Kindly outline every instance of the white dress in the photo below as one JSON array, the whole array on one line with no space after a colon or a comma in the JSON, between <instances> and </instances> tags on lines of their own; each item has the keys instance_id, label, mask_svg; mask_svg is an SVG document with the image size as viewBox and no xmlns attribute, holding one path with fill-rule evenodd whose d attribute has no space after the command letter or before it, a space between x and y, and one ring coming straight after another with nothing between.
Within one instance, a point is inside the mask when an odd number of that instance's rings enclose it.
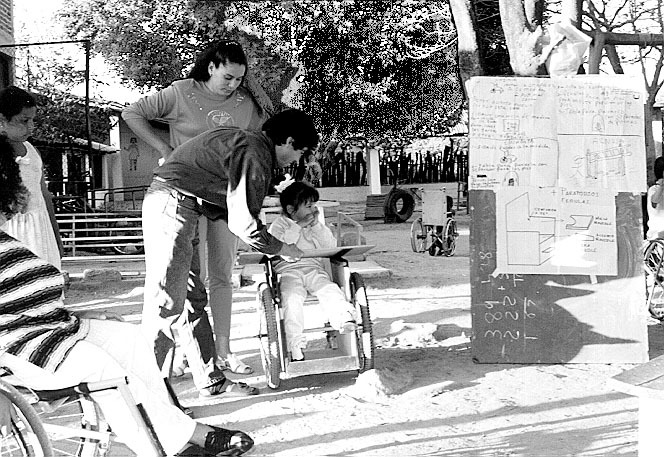
<instances>
[{"instance_id":1,"label":"white dress","mask_svg":"<svg viewBox=\"0 0 664 457\"><path fill-rule=\"evenodd\" d=\"M4 226L0 227L3 231L20 241L35 254L61 270L61 257L41 188L41 181L43 174L43 164L40 156L36 149L28 142L24 142L27 152L25 156L15 158L19 165L21 177L24 185L29 190L29 197L26 212L14 215Z\"/></svg>"}]
</instances>

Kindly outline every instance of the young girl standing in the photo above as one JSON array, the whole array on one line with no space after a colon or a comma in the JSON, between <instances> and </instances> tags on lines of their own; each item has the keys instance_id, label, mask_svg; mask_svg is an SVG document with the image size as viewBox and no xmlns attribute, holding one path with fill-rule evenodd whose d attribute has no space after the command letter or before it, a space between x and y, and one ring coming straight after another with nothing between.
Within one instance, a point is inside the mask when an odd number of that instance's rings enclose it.
<instances>
[{"instance_id":1,"label":"young girl standing","mask_svg":"<svg viewBox=\"0 0 664 457\"><path fill-rule=\"evenodd\" d=\"M303 333L304 327L303 305L308 293L312 293L317 297L324 315L333 327L343 334L356 331L355 312L353 305L347 301L345 295L338 285L332 281L326 270L321 258L303 258L297 262L291 263L281 261L275 264L275 271L281 275L280 288L284 310L285 331L288 349L291 353L291 361L305 360L302 350L306 348L306 339ZM318 190L305 183L296 181L286 186L287 182L278 186L280 193L280 200L283 212L270 226L269 233L285 243L294 244L302 250L322 249L336 247L336 240L330 229L319 218L319 211L315 204L319 198Z\"/></svg>"},{"instance_id":2,"label":"young girl standing","mask_svg":"<svg viewBox=\"0 0 664 457\"><path fill-rule=\"evenodd\" d=\"M62 244L52 204L51 195L46 186L41 155L27 140L32 133L37 109L35 98L25 90L12 86L0 90L0 133L6 136L12 147L15 159L19 166L21 178L29 193L26 211L16 215L0 227L3 231L19 240L35 254L61 270Z\"/></svg>"}]
</instances>

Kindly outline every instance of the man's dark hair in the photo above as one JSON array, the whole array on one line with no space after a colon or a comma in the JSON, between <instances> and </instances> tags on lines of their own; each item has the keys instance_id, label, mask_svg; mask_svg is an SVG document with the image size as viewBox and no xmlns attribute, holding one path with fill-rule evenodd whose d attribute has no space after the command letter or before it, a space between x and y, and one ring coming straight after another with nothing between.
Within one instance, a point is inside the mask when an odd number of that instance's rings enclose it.
<instances>
[{"instance_id":1,"label":"man's dark hair","mask_svg":"<svg viewBox=\"0 0 664 457\"><path fill-rule=\"evenodd\" d=\"M294 149L302 149L307 148L311 150L317 147L319 141L319 137L312 118L303 111L296 109L287 109L276 114L270 118L263 124L262 129L273 142L276 146L285 144L288 137L292 137L294 141L293 146Z\"/></svg>"},{"instance_id":2,"label":"man's dark hair","mask_svg":"<svg viewBox=\"0 0 664 457\"><path fill-rule=\"evenodd\" d=\"M654 164L654 171L655 179L658 180L663 178L664 176L664 157L659 156L655 161Z\"/></svg>"}]
</instances>

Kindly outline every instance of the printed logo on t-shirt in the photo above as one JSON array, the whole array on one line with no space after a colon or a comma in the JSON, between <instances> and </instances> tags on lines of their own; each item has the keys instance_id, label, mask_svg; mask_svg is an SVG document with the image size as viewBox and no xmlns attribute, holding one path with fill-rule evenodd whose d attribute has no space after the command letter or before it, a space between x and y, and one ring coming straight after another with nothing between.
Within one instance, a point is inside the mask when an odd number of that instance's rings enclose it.
<instances>
[{"instance_id":1,"label":"printed logo on t-shirt","mask_svg":"<svg viewBox=\"0 0 664 457\"><path fill-rule=\"evenodd\" d=\"M212 128L216 127L229 126L234 126L235 122L231 114L225 111L221 110L213 110L208 113L207 118L208 126Z\"/></svg>"}]
</instances>

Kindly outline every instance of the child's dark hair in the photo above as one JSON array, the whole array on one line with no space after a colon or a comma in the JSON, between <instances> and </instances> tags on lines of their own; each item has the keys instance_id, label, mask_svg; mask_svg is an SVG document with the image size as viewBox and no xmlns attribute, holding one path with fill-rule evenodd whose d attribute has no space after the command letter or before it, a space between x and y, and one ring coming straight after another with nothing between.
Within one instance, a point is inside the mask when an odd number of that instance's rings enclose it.
<instances>
[{"instance_id":1,"label":"child's dark hair","mask_svg":"<svg viewBox=\"0 0 664 457\"><path fill-rule=\"evenodd\" d=\"M295 211L303 204L311 202L317 202L319 199L319 192L313 187L301 181L295 181L283 190L280 196L280 203L285 214L289 214L287 208L290 204L294 207Z\"/></svg>"},{"instance_id":2,"label":"child's dark hair","mask_svg":"<svg viewBox=\"0 0 664 457\"><path fill-rule=\"evenodd\" d=\"M37 107L36 98L28 92L15 86L8 86L0 91L0 113L8 120L20 113L25 108Z\"/></svg>"},{"instance_id":3,"label":"child's dark hair","mask_svg":"<svg viewBox=\"0 0 664 457\"><path fill-rule=\"evenodd\" d=\"M195 64L187 76L197 81L206 81L210 79L208 68L211 61L217 67L221 64L225 64L232 63L242 65L248 67L247 59L242 47L238 42L231 40L221 40L212 44L197 56Z\"/></svg>"},{"instance_id":4,"label":"child's dark hair","mask_svg":"<svg viewBox=\"0 0 664 457\"><path fill-rule=\"evenodd\" d=\"M11 219L14 215L23 211L27 204L29 194L27 188L23 185L18 164L15 160L12 146L5 135L0 135L0 190L0 211L7 219Z\"/></svg>"},{"instance_id":5,"label":"child's dark hair","mask_svg":"<svg viewBox=\"0 0 664 457\"><path fill-rule=\"evenodd\" d=\"M654 164L654 171L655 179L658 180L663 178L664 176L664 157L659 156L655 161Z\"/></svg>"}]
</instances>

